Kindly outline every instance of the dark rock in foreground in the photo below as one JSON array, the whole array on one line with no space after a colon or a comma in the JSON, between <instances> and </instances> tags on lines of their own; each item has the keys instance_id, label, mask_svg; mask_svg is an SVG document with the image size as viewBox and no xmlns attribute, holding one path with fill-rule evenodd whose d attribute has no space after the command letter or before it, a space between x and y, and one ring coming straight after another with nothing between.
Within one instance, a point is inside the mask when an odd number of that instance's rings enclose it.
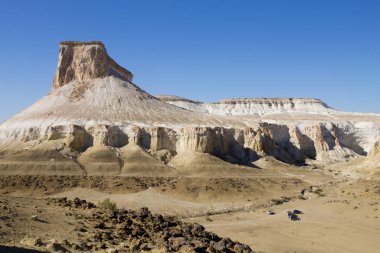
<instances>
[{"instance_id":1,"label":"dark rock in foreground","mask_svg":"<svg viewBox=\"0 0 380 253\"><path fill-rule=\"evenodd\" d=\"M91 210L88 214L76 217L87 226L78 230L83 232L87 238L88 243L80 245L75 245L75 251L95 251L108 249L115 252L216 252L231 252L246 253L253 252L249 246L233 241L228 238L222 238L214 233L206 231L202 225L183 222L172 216L164 216L157 214L153 214L146 208L142 208L136 211L119 209L120 210L111 210L95 208L93 204L76 198L72 201L65 198L51 199L52 202L70 209L74 209L78 208Z\"/></svg>"}]
</instances>

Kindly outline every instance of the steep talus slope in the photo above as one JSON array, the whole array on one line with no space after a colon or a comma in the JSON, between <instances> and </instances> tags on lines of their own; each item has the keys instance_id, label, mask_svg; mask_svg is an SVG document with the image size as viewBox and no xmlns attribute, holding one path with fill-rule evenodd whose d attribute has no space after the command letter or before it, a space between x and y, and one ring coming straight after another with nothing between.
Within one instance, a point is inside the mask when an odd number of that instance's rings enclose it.
<instances>
[{"instance_id":1,"label":"steep talus slope","mask_svg":"<svg viewBox=\"0 0 380 253\"><path fill-rule=\"evenodd\" d=\"M190 176L194 175L200 176L211 177L215 175L224 176L250 176L254 175L257 169L244 166L236 165L226 162L218 158L207 153L195 152L187 151L176 156L172 159L171 164L175 167L182 173Z\"/></svg>"},{"instance_id":2,"label":"steep talus slope","mask_svg":"<svg viewBox=\"0 0 380 253\"><path fill-rule=\"evenodd\" d=\"M133 143L130 143L121 149L121 153L124 163L121 173L126 175L141 176L175 176L179 174L176 169L168 166L160 162L139 146Z\"/></svg>"},{"instance_id":3,"label":"steep talus slope","mask_svg":"<svg viewBox=\"0 0 380 253\"><path fill-rule=\"evenodd\" d=\"M178 161L183 157L191 161L203 160L203 169L207 169L206 165L211 163L222 164L220 174L227 173L234 167L225 166L225 162L249 166L256 160L263 156L269 155L288 163L301 165L309 161L324 162L340 161L359 156L367 155L380 135L380 115L355 114L336 111L318 99L233 99L212 103L204 103L171 96L153 97L132 83L132 73L118 65L109 57L103 44L99 42L63 42L60 47L59 60L57 69L50 94L44 97L0 126L0 173L6 174L25 173L26 164L33 165L28 173L87 174L91 175L144 174L156 175L162 173L166 175L177 173L176 169L169 166L175 164L180 168ZM17 163L18 159L25 164ZM73 169L67 169L71 164Z\"/></svg>"},{"instance_id":4,"label":"steep talus slope","mask_svg":"<svg viewBox=\"0 0 380 253\"><path fill-rule=\"evenodd\" d=\"M88 127L103 124L113 125L117 124L121 125L164 126L176 127L190 125L216 125L220 124L218 117L185 110L179 108L165 103L146 93L133 84L113 76L95 79L83 83L76 81L69 83L53 92L40 100L22 112L18 114L3 124L1 129L10 128L19 129L32 128L36 128L36 131L46 130L48 126L74 124ZM236 125L240 123L226 119L224 123L231 126Z\"/></svg>"},{"instance_id":5,"label":"steep talus slope","mask_svg":"<svg viewBox=\"0 0 380 253\"><path fill-rule=\"evenodd\" d=\"M81 175L85 174L85 172L78 163L73 160L68 158L62 154L53 150L25 150L23 151L13 152L0 155L0 174L15 175L53 175Z\"/></svg>"},{"instance_id":6,"label":"steep talus slope","mask_svg":"<svg viewBox=\"0 0 380 253\"><path fill-rule=\"evenodd\" d=\"M88 175L106 175L108 176L117 175L121 173L122 160L119 157L116 150L108 146L97 146L89 148L78 157L78 162L85 168Z\"/></svg>"}]
</instances>

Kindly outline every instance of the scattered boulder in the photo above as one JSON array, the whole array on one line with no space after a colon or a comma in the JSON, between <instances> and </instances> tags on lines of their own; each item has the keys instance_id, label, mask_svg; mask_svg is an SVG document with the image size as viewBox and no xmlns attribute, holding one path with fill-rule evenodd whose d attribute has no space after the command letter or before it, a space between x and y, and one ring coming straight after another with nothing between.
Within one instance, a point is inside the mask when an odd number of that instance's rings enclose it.
<instances>
[{"instance_id":1,"label":"scattered boulder","mask_svg":"<svg viewBox=\"0 0 380 253\"><path fill-rule=\"evenodd\" d=\"M27 236L23 238L20 242L20 244L31 247L42 246L43 246L43 244L42 240L38 237L31 237Z\"/></svg>"},{"instance_id":2,"label":"scattered boulder","mask_svg":"<svg viewBox=\"0 0 380 253\"><path fill-rule=\"evenodd\" d=\"M60 238L51 240L44 243L41 239L27 236L20 241L20 244L30 247L41 247L48 252L148 252L152 253L185 252L187 253L192 252L227 252L250 253L254 251L248 246L232 240L228 238L222 238L215 234L206 230L202 225L184 222L173 216L165 216L158 214L152 214L149 209L145 207L137 210L128 210L122 209L110 210L97 207L93 204L84 200L77 198L70 200L66 198L45 199L49 205L54 204L66 208L72 218L77 219L77 226L73 229L78 236L78 240L64 240Z\"/></svg>"},{"instance_id":3,"label":"scattered boulder","mask_svg":"<svg viewBox=\"0 0 380 253\"><path fill-rule=\"evenodd\" d=\"M67 249L59 243L54 241L52 242L51 243L47 245L46 249L50 252L57 252L62 253L69 252L69 250Z\"/></svg>"},{"instance_id":4,"label":"scattered boulder","mask_svg":"<svg viewBox=\"0 0 380 253\"><path fill-rule=\"evenodd\" d=\"M78 198L74 198L74 200L69 200L66 197L62 198L54 198L50 200L54 203L56 203L60 206L70 207L75 208L87 209L91 209L96 207L96 205L90 202L85 201L87 200L82 200Z\"/></svg>"},{"instance_id":5,"label":"scattered boulder","mask_svg":"<svg viewBox=\"0 0 380 253\"><path fill-rule=\"evenodd\" d=\"M280 205L282 204L290 201L290 198L286 197L282 197L279 199L274 199L270 200L270 204L276 205Z\"/></svg>"},{"instance_id":6,"label":"scattered boulder","mask_svg":"<svg viewBox=\"0 0 380 253\"><path fill-rule=\"evenodd\" d=\"M87 215L80 216L87 225L86 230L87 242L77 246L77 248L86 251L95 251L100 250L108 252L171 252L240 252L248 253L253 252L249 246L233 241L228 238L221 238L215 234L207 231L202 225L186 223L172 216L164 216L157 214L153 214L145 207L136 211L120 209L112 210L97 208L90 208ZM76 198L72 201L64 198L50 200L59 205L71 208L71 211L96 206L88 202ZM66 252L67 248L73 247L54 242L49 245L52 252Z\"/></svg>"}]
</instances>

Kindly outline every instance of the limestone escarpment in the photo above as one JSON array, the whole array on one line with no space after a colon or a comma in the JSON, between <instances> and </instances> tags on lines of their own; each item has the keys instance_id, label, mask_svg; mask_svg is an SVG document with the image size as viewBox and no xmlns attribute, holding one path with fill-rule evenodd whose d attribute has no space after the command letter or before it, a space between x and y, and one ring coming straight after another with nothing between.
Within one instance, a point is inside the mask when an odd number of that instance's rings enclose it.
<instances>
[{"instance_id":1,"label":"limestone escarpment","mask_svg":"<svg viewBox=\"0 0 380 253\"><path fill-rule=\"evenodd\" d=\"M103 44L99 42L62 42L60 48L59 61L52 92L10 119L0 126L0 171L16 171L15 159L22 153L26 152L22 159L28 164L45 164L38 173L53 166L53 162L40 157L47 154L65 161L58 166L68 173L73 173L66 165L75 165L75 173L104 174L110 175L143 173L172 175L176 170L167 166L179 163L182 158L188 158L190 164L198 159L214 161L218 164L230 163L251 166L254 161L264 156L271 156L282 161L293 164L303 164L309 162L341 161L361 155L366 155L380 135L380 117L376 115L360 115L337 112L319 100L315 99L232 99L214 103L204 103L171 96L156 98L131 83L132 74L118 65L109 57ZM229 166L228 171L232 170L235 166ZM245 169L239 171L246 173ZM22 171L28 168L24 166Z\"/></svg>"},{"instance_id":2,"label":"limestone escarpment","mask_svg":"<svg viewBox=\"0 0 380 253\"><path fill-rule=\"evenodd\" d=\"M25 150L38 152L42 150L55 151L71 159L78 157L78 161L87 173L99 175L103 172L114 175L126 173L136 174L139 169L137 164L150 164L164 173L174 174L163 164L170 164L173 159L178 163L177 157L189 152L194 153L204 153L218 157L228 162L246 165L264 156L270 155L284 162L295 164L303 164L309 159L322 162L331 161L341 161L358 154L352 151L353 147L341 145L343 141L339 132L343 130L337 125L329 123L322 123L299 126L295 125L291 126L269 123L260 123L254 127L248 128L200 127L186 127L177 129L162 127L143 127L135 126L127 127L101 124L94 127L83 127L74 125L64 126L52 126L44 133L32 140L19 139L14 146L9 146L3 150ZM9 167L8 159L2 160L0 156L0 167ZM152 173L146 166L141 171ZM130 153L136 154L135 159ZM127 146L140 148L126 148Z\"/></svg>"},{"instance_id":3,"label":"limestone escarpment","mask_svg":"<svg viewBox=\"0 0 380 253\"><path fill-rule=\"evenodd\" d=\"M219 115L263 115L268 114L289 112L308 113L331 113L338 112L319 99L299 98L251 98L229 99L222 100L218 102L208 103L204 103L183 98L176 96L171 96L159 95L158 98L167 103L189 110L209 113Z\"/></svg>"},{"instance_id":4,"label":"limestone escarpment","mask_svg":"<svg viewBox=\"0 0 380 253\"><path fill-rule=\"evenodd\" d=\"M49 141L59 140L63 140L62 144L73 150L78 151L83 151L89 147L93 143L92 137L83 127L76 125L69 125L67 126L53 126L48 128L47 133L46 140Z\"/></svg>"},{"instance_id":5,"label":"limestone escarpment","mask_svg":"<svg viewBox=\"0 0 380 253\"><path fill-rule=\"evenodd\" d=\"M53 90L63 86L73 81L85 82L96 78L100 78L112 75L122 78L130 82L132 81L132 73L120 66L112 59L108 55L105 47L102 43L97 41L93 42L75 42L68 41L60 43L58 65L53 82Z\"/></svg>"}]
</instances>

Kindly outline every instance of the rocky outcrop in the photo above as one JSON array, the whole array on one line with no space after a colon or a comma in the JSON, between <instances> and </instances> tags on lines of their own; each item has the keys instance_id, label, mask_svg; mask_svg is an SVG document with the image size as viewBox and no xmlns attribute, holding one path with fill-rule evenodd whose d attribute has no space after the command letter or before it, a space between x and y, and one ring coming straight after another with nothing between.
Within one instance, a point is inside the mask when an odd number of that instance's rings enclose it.
<instances>
[{"instance_id":1,"label":"rocky outcrop","mask_svg":"<svg viewBox=\"0 0 380 253\"><path fill-rule=\"evenodd\" d=\"M155 151L164 150L168 150L172 152L176 152L176 147L177 135L175 131L171 129L162 127L158 127L156 128L152 128L149 130L150 136L150 150Z\"/></svg>"},{"instance_id":2,"label":"rocky outcrop","mask_svg":"<svg viewBox=\"0 0 380 253\"><path fill-rule=\"evenodd\" d=\"M61 206L72 212L87 224L85 231L89 242L83 243L79 246L74 247L68 242L65 244L70 245L72 251L87 252L99 251L112 252L180 252L186 253L195 252L219 252L242 253L253 253L254 251L248 246L227 238L220 237L214 233L207 231L202 225L186 223L173 216L163 216L159 214L153 214L145 207L137 210L133 210L110 208L110 205L101 204L96 208L93 204L77 198L73 200L68 200L65 198L50 199L50 203ZM93 209L93 211L85 214L77 214L80 209ZM109 248L103 251L109 244L114 248ZM68 252L68 250L59 252ZM33 239L32 243L36 244Z\"/></svg>"},{"instance_id":3,"label":"rocky outcrop","mask_svg":"<svg viewBox=\"0 0 380 253\"><path fill-rule=\"evenodd\" d=\"M307 137L306 132L304 133L297 127L292 127L289 132L292 142L297 149L299 149L302 154L306 157L311 159L315 159L317 155L317 152L314 141L308 136Z\"/></svg>"},{"instance_id":4,"label":"rocky outcrop","mask_svg":"<svg viewBox=\"0 0 380 253\"><path fill-rule=\"evenodd\" d=\"M268 128L262 127L256 130L256 131L251 128L245 129L244 132L244 147L252 150L262 155L272 152L274 148L274 142L270 132Z\"/></svg>"},{"instance_id":5,"label":"rocky outcrop","mask_svg":"<svg viewBox=\"0 0 380 253\"><path fill-rule=\"evenodd\" d=\"M359 155L341 144L341 135L337 133L342 131L339 126L328 123L312 124L304 127L264 123L260 124L252 128L190 127L175 129L163 127L143 127L133 126L129 127L102 125L86 128L74 125L64 126L52 126L47 130L45 135L38 134L36 139L23 142L17 144L20 149L28 148L31 153L35 150L57 150L67 157L74 157L78 155L71 155L70 151L79 152L79 162L89 174L104 175L116 175L121 173L130 174L137 174L142 171L152 174L160 172L162 174L173 173L167 166L174 158L177 163L180 159L175 157L186 157L185 153L204 153L221 158L225 161L236 164L247 165L263 156L270 156L287 163L301 165L309 159L319 162L343 161L349 157ZM379 155L379 146L377 143L369 155L374 156ZM135 149L125 148L127 144ZM9 167L8 161L5 166ZM129 169L119 169L124 167Z\"/></svg>"},{"instance_id":6,"label":"rocky outcrop","mask_svg":"<svg viewBox=\"0 0 380 253\"><path fill-rule=\"evenodd\" d=\"M108 56L105 46L100 41L88 42L75 42L68 41L60 43L58 65L53 82L53 89L56 89L65 85L73 81L85 82L97 78L102 78L110 75L114 75L120 78L126 79L128 81L132 81L132 73L118 65L117 63Z\"/></svg>"},{"instance_id":7,"label":"rocky outcrop","mask_svg":"<svg viewBox=\"0 0 380 253\"><path fill-rule=\"evenodd\" d=\"M311 153L315 148L316 156L316 160L321 161L328 162L332 162L343 161L351 157L357 157L361 155L365 155L362 148L358 149L357 141L361 137L353 135L349 138L354 141L347 143L347 135L343 135L341 134L346 126L342 125L340 126L337 124L329 122L324 123L320 123L310 126L304 128L304 135L314 143L314 147L311 147Z\"/></svg>"},{"instance_id":8,"label":"rocky outcrop","mask_svg":"<svg viewBox=\"0 0 380 253\"><path fill-rule=\"evenodd\" d=\"M378 140L378 142L377 140L369 153L369 157L372 158L380 158L380 140Z\"/></svg>"},{"instance_id":9,"label":"rocky outcrop","mask_svg":"<svg viewBox=\"0 0 380 253\"><path fill-rule=\"evenodd\" d=\"M204 103L174 96L161 96L157 99L130 82L133 74L116 64L108 55L102 42L61 42L58 66L54 79L52 92L4 123L0 127L0 171L3 152L7 154L6 166L10 172L15 160L11 157L15 151L23 153L27 149L30 163L40 160L45 164L46 160L36 156L33 152L50 151L64 160L64 164L77 164L76 173L85 173L82 169L88 167L91 173L100 175L107 165L110 169L107 174L136 173L142 169L141 163L147 163L143 171L150 171L148 167L152 166L163 172L173 172L168 167L175 158L178 163L180 157L187 157L184 153L192 153L192 161L200 157L218 156L221 160L236 164L248 165L263 156L272 156L282 161L293 164L301 164L308 162L342 161L359 155L366 155L380 135L380 117L376 115L354 114L339 112L331 108L318 99L268 98L256 99L229 99L214 103ZM379 154L377 145L370 154ZM104 150L104 162L100 157Z\"/></svg>"},{"instance_id":10,"label":"rocky outcrop","mask_svg":"<svg viewBox=\"0 0 380 253\"><path fill-rule=\"evenodd\" d=\"M197 127L195 128L185 128L180 130L179 136L177 144L177 152L182 153L180 152L190 151L206 153L212 153L214 146L214 137L212 129L209 127Z\"/></svg>"},{"instance_id":11,"label":"rocky outcrop","mask_svg":"<svg viewBox=\"0 0 380 253\"><path fill-rule=\"evenodd\" d=\"M81 152L93 145L93 138L83 127L75 125L70 125L68 126L53 126L48 128L46 140L48 141L57 140L62 140L62 143L67 147L73 150Z\"/></svg>"},{"instance_id":12,"label":"rocky outcrop","mask_svg":"<svg viewBox=\"0 0 380 253\"><path fill-rule=\"evenodd\" d=\"M128 137L125 133L121 131L119 127L115 126L105 125L98 125L90 130L91 133L92 131L93 139L93 146L105 146L120 147L124 146L129 143L128 142Z\"/></svg>"},{"instance_id":13,"label":"rocky outcrop","mask_svg":"<svg viewBox=\"0 0 380 253\"><path fill-rule=\"evenodd\" d=\"M308 127L306 127L304 131L305 131L306 135L307 136L313 141L314 145L314 147L317 153L331 150L336 146L334 145L339 145L339 143L333 134L329 131L327 129L323 124L318 124Z\"/></svg>"}]
</instances>

